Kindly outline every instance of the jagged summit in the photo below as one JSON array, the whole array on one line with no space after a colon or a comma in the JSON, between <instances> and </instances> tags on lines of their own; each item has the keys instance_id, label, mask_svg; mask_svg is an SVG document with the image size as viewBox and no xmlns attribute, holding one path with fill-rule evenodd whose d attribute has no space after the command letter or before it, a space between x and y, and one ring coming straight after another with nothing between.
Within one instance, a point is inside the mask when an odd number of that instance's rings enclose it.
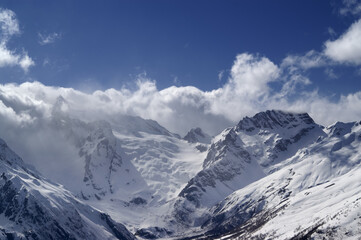
<instances>
[{"instance_id":1,"label":"jagged summit","mask_svg":"<svg viewBox=\"0 0 361 240\"><path fill-rule=\"evenodd\" d=\"M211 136L203 132L203 131L201 128L197 127L198 128L193 128L187 133L183 139L189 142L190 143L202 143L207 144L211 143Z\"/></svg>"},{"instance_id":2,"label":"jagged summit","mask_svg":"<svg viewBox=\"0 0 361 240\"><path fill-rule=\"evenodd\" d=\"M288 129L299 126L301 124L305 124L309 125L311 124L315 124L314 120L306 113L296 113L286 112L278 110L266 110L268 111L258 113L252 117L245 117L239 122L237 126L237 130L253 131L257 128L259 129L263 128L263 129L286 128Z\"/></svg>"},{"instance_id":3,"label":"jagged summit","mask_svg":"<svg viewBox=\"0 0 361 240\"><path fill-rule=\"evenodd\" d=\"M328 136L335 136L339 137L351 132L352 128L355 124L355 122L344 123L342 122L337 122L331 125L326 128L326 132L330 135Z\"/></svg>"}]
</instances>

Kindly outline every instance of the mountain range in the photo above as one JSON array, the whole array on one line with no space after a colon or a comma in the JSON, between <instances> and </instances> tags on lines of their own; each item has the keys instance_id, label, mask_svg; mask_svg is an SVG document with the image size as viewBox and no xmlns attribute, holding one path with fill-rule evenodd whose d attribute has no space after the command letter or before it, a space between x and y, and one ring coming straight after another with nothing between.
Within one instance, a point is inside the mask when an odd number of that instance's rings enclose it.
<instances>
[{"instance_id":1,"label":"mountain range","mask_svg":"<svg viewBox=\"0 0 361 240\"><path fill-rule=\"evenodd\" d=\"M54 105L51 115L42 125L50 141L56 141L56 155L51 155L43 142L28 144L20 138L9 147L4 136L0 143L0 239L234 239L336 239L361 237L361 166L361 121L346 123L339 122L327 127L319 125L306 113L295 113L273 110L261 112L251 117L245 117L237 124L224 130L216 136L210 136L199 127L192 129L183 137L169 131L155 121L133 116L122 115L117 118L106 121L86 122L68 115L62 110L67 103L65 98L59 97ZM47 164L35 159L47 157ZM19 152L20 158L11 148Z\"/></svg>"}]
</instances>

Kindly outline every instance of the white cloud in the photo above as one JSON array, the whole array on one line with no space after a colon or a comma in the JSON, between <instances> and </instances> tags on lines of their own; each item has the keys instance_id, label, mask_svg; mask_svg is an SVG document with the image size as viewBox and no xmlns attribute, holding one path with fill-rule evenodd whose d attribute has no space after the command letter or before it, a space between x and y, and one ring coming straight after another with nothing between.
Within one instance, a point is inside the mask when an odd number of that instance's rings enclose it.
<instances>
[{"instance_id":1,"label":"white cloud","mask_svg":"<svg viewBox=\"0 0 361 240\"><path fill-rule=\"evenodd\" d=\"M9 65L12 66L18 64L19 58L19 56L18 56L9 50L2 44L0 46L0 67L9 66Z\"/></svg>"},{"instance_id":2,"label":"white cloud","mask_svg":"<svg viewBox=\"0 0 361 240\"><path fill-rule=\"evenodd\" d=\"M0 27L1 31L0 44L0 67L14 66L18 66L22 68L26 73L30 67L35 65L34 61L30 58L26 52L19 54L14 51L9 50L7 47L7 43L12 36L20 33L18 21L14 12L10 10L0 8Z\"/></svg>"},{"instance_id":3,"label":"white cloud","mask_svg":"<svg viewBox=\"0 0 361 240\"><path fill-rule=\"evenodd\" d=\"M10 10L0 8L0 24L2 36L1 42L6 42L12 35L20 33L18 21L14 12Z\"/></svg>"},{"instance_id":4,"label":"white cloud","mask_svg":"<svg viewBox=\"0 0 361 240\"><path fill-rule=\"evenodd\" d=\"M0 67L15 66L20 66L26 73L30 67L36 64L34 62L27 54L28 53L23 53L22 55L14 53L15 52L8 50L4 44L0 44Z\"/></svg>"},{"instance_id":5,"label":"white cloud","mask_svg":"<svg viewBox=\"0 0 361 240\"><path fill-rule=\"evenodd\" d=\"M246 96L259 97L267 93L268 93L268 83L275 81L279 77L280 71L278 67L272 62L267 58L263 57L259 57L249 54L244 53L237 55L236 59L231 69L231 77L228 84L225 87L228 88L235 90L238 95Z\"/></svg>"},{"instance_id":6,"label":"white cloud","mask_svg":"<svg viewBox=\"0 0 361 240\"><path fill-rule=\"evenodd\" d=\"M30 67L35 65L34 61L26 54L22 56L19 62L19 64L24 71L27 72L29 68Z\"/></svg>"},{"instance_id":7,"label":"white cloud","mask_svg":"<svg viewBox=\"0 0 361 240\"><path fill-rule=\"evenodd\" d=\"M352 24L348 30L341 36L337 39L333 41L325 41L325 47L324 52L326 56L335 61L341 63L353 64L357 65L361 64L361 19L356 22Z\"/></svg>"},{"instance_id":8,"label":"white cloud","mask_svg":"<svg viewBox=\"0 0 361 240\"><path fill-rule=\"evenodd\" d=\"M39 44L41 45L45 45L53 43L57 40L61 38L61 34L59 33L53 32L55 33L48 34L44 34L38 33L39 40Z\"/></svg>"}]
</instances>

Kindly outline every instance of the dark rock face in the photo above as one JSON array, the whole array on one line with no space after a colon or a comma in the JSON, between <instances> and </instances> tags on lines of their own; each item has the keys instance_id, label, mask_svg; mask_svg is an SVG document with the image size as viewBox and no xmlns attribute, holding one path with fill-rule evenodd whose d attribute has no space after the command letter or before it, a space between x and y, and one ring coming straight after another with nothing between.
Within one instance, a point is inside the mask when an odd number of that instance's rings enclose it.
<instances>
[{"instance_id":1,"label":"dark rock face","mask_svg":"<svg viewBox=\"0 0 361 240\"><path fill-rule=\"evenodd\" d=\"M132 204L139 205L143 205L147 204L147 201L144 199L140 197L135 197L137 198L133 198L130 202Z\"/></svg>"},{"instance_id":2,"label":"dark rock face","mask_svg":"<svg viewBox=\"0 0 361 240\"><path fill-rule=\"evenodd\" d=\"M297 127L301 123L309 125L315 123L311 117L306 113L296 114L290 113L286 113L282 111L273 110L269 110L265 112L261 112L257 114L251 118L247 117L243 118L237 125L237 130L241 130L245 131L250 132L256 129L272 129L282 127L280 128L285 128L289 129L293 127Z\"/></svg>"},{"instance_id":3,"label":"dark rock face","mask_svg":"<svg viewBox=\"0 0 361 240\"><path fill-rule=\"evenodd\" d=\"M142 229L138 230L135 235L147 239L157 239L165 237L170 235L174 232L168 230L164 228L154 227L150 227L152 228Z\"/></svg>"}]
</instances>

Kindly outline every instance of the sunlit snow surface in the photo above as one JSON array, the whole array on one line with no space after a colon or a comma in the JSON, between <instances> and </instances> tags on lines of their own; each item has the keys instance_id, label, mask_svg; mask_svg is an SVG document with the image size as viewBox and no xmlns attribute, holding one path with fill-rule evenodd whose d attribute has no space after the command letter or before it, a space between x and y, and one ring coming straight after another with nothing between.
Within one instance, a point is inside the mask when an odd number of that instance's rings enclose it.
<instances>
[{"instance_id":1,"label":"sunlit snow surface","mask_svg":"<svg viewBox=\"0 0 361 240\"><path fill-rule=\"evenodd\" d=\"M201 152L196 149L196 144L191 144L181 139L171 136L152 134L141 132L134 136L113 131L114 134L120 146L119 151L124 162L130 161L140 174L138 179L133 180L147 183L140 188L133 188L134 192L124 192L122 188L116 193L108 195L100 201L97 200L91 201L91 204L109 213L115 219L117 219L131 228L140 228L152 226L156 223L164 225L162 222L172 207L172 202L179 193L193 176L201 170L203 161L207 152ZM138 197L147 202L137 204L131 201Z\"/></svg>"},{"instance_id":2,"label":"sunlit snow surface","mask_svg":"<svg viewBox=\"0 0 361 240\"><path fill-rule=\"evenodd\" d=\"M358 122L348 131L335 135L326 130L329 136L297 152L295 156L282 163L283 167L278 171L233 193L211 210L212 214L212 220L208 225L208 229L216 228L221 232L223 226L239 221L240 213L250 213L242 216L246 219L242 224L249 228L239 229L228 235L223 236L222 239L239 237L244 239L255 237L278 239L286 239L297 236L306 236L309 232L315 239L330 238L338 239L347 237L356 239L361 236L361 165L361 129ZM215 220L223 215L226 220L219 225Z\"/></svg>"}]
</instances>

